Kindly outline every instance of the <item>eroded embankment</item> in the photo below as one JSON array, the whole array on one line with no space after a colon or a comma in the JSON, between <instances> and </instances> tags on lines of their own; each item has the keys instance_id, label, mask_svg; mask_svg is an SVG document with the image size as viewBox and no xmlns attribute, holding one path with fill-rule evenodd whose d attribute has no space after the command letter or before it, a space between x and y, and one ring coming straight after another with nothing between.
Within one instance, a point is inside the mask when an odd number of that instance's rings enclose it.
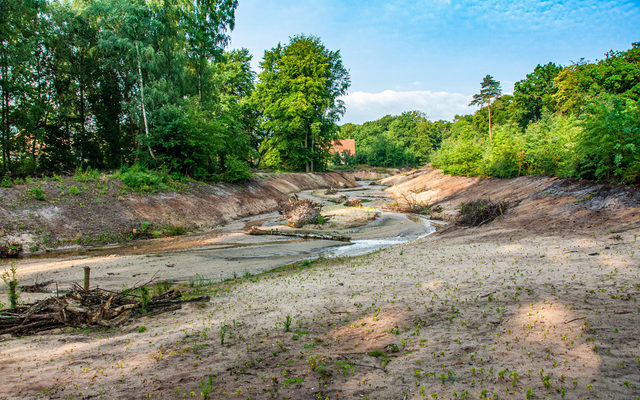
<instances>
[{"instance_id":1,"label":"eroded embankment","mask_svg":"<svg viewBox=\"0 0 640 400\"><path fill-rule=\"evenodd\" d=\"M384 179L380 183L392 186L387 190L399 201L414 201L426 205L441 206L442 211L433 214L434 217L454 222L458 215L461 203L482 199L487 200L509 202L510 208L503 218L496 220L493 224L536 230L546 230L551 227L561 229L589 229L595 226L614 226L618 229L636 227L640 218L640 192L635 187L597 183L590 181L539 176L530 176L507 179L474 178L444 175L440 170L429 168L418 170Z\"/></svg>"},{"instance_id":2,"label":"eroded embankment","mask_svg":"<svg viewBox=\"0 0 640 400\"><path fill-rule=\"evenodd\" d=\"M181 191L151 194L127 192L120 180L107 178L88 182L76 182L70 177L54 181L45 181L32 185L18 185L11 188L0 188L0 241L20 241L26 253L40 251L44 249L77 244L99 244L138 238L143 231L148 234L163 227L177 227L181 230L206 229L241 218L275 211L287 200L289 194L303 190L336 187L351 187L356 185L354 178L345 173L327 172L323 173L262 175L251 181L241 185L185 183ZM42 189L43 200L35 199L32 186Z\"/></svg>"}]
</instances>

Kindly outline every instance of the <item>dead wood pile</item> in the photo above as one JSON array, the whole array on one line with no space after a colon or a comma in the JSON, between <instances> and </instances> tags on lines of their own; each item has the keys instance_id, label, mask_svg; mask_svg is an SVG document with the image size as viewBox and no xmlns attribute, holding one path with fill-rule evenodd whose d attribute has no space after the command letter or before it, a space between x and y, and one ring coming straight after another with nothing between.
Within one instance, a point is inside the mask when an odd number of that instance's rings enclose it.
<instances>
[{"instance_id":1,"label":"dead wood pile","mask_svg":"<svg viewBox=\"0 0 640 400\"><path fill-rule=\"evenodd\" d=\"M350 199L345 202L344 205L344 206L351 207L362 207L362 201L359 199L357 199L353 198L355 199Z\"/></svg>"},{"instance_id":2,"label":"dead wood pile","mask_svg":"<svg viewBox=\"0 0 640 400\"><path fill-rule=\"evenodd\" d=\"M284 206L282 212L287 220L287 224L292 227L299 228L306 224L314 224L318 222L318 216L321 210L321 206L318 204L308 199L298 200L296 196L289 200L289 203Z\"/></svg>"},{"instance_id":3,"label":"dead wood pile","mask_svg":"<svg viewBox=\"0 0 640 400\"><path fill-rule=\"evenodd\" d=\"M55 328L68 327L84 327L91 326L114 327L122 324L132 317L138 315L152 315L175 310L181 308L182 302L209 301L209 296L204 296L188 300L182 299L180 291L170 290L154 297L148 296L148 291L133 289L121 292L114 292L102 289L84 290L78 287L63 296L48 298L29 305L18 307L14 309L0 311L0 334L28 335Z\"/></svg>"},{"instance_id":4,"label":"dead wood pile","mask_svg":"<svg viewBox=\"0 0 640 400\"><path fill-rule=\"evenodd\" d=\"M479 226L492 221L499 216L502 216L506 211L510 204L507 201L495 202L488 200L478 200L460 204L460 214L457 221L459 224L467 226Z\"/></svg>"}]
</instances>

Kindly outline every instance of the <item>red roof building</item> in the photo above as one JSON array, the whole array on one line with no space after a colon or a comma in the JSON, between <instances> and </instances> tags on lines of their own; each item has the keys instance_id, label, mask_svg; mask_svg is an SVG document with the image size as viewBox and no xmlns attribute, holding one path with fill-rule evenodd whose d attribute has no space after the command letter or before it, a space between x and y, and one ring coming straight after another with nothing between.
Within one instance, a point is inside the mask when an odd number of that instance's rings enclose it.
<instances>
[{"instance_id":1,"label":"red roof building","mask_svg":"<svg viewBox=\"0 0 640 400\"><path fill-rule=\"evenodd\" d=\"M348 153L352 156L356 155L355 143L355 139L342 139L340 140L336 140L332 141L331 146L329 150L331 154L339 153L341 154Z\"/></svg>"}]
</instances>

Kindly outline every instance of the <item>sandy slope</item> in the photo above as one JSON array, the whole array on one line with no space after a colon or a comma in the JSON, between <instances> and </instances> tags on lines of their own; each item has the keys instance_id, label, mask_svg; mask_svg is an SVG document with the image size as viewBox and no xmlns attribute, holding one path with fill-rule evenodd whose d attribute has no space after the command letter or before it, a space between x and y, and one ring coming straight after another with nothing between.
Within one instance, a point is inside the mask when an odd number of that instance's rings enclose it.
<instances>
[{"instance_id":1,"label":"sandy slope","mask_svg":"<svg viewBox=\"0 0 640 400\"><path fill-rule=\"evenodd\" d=\"M539 178L500 181L457 178L459 188L454 190L439 172L428 170L408 178L399 176L397 183L412 188L410 180L426 189L413 187L413 192L437 191L445 214L450 216L459 202L491 194L495 200L511 196L520 203L503 217L480 228L449 228L425 239L361 257L319 263L313 266L245 278L203 289L215 295L208 305L189 305L176 313L141 319L116 331L60 332L25 338L5 338L0 344L0 398L198 398L209 376L213 376L211 398L365 399L478 398L525 399L529 390L533 399L634 399L640 396L640 253L638 208L634 189L599 187L586 183ZM290 315L292 332L284 332L286 317Z\"/></svg>"}]
</instances>

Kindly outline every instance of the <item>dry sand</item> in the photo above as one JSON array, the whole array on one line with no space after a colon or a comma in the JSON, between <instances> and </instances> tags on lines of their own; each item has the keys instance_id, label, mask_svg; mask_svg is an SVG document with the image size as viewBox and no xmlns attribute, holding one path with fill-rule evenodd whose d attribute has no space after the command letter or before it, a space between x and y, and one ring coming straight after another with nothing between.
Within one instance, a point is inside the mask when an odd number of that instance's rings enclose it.
<instances>
[{"instance_id":1,"label":"dry sand","mask_svg":"<svg viewBox=\"0 0 640 400\"><path fill-rule=\"evenodd\" d=\"M33 398L199 398L209 390L213 399L326 399L500 398L505 399L634 399L640 396L640 251L637 204L628 203L592 209L579 202L585 200L557 190L559 182L521 181L467 181L465 190L446 191L440 178L422 180L404 190L440 192L440 204L449 205L484 194L473 189L491 187L494 200L518 190L519 205L493 223L477 228L451 227L426 238L361 257L327 261L199 288L213 296L210 303L188 305L174 313L142 318L116 330L57 332L22 338L5 338L0 344L0 398L14 399ZM189 267L189 259L174 268Z\"/></svg>"}]
</instances>

